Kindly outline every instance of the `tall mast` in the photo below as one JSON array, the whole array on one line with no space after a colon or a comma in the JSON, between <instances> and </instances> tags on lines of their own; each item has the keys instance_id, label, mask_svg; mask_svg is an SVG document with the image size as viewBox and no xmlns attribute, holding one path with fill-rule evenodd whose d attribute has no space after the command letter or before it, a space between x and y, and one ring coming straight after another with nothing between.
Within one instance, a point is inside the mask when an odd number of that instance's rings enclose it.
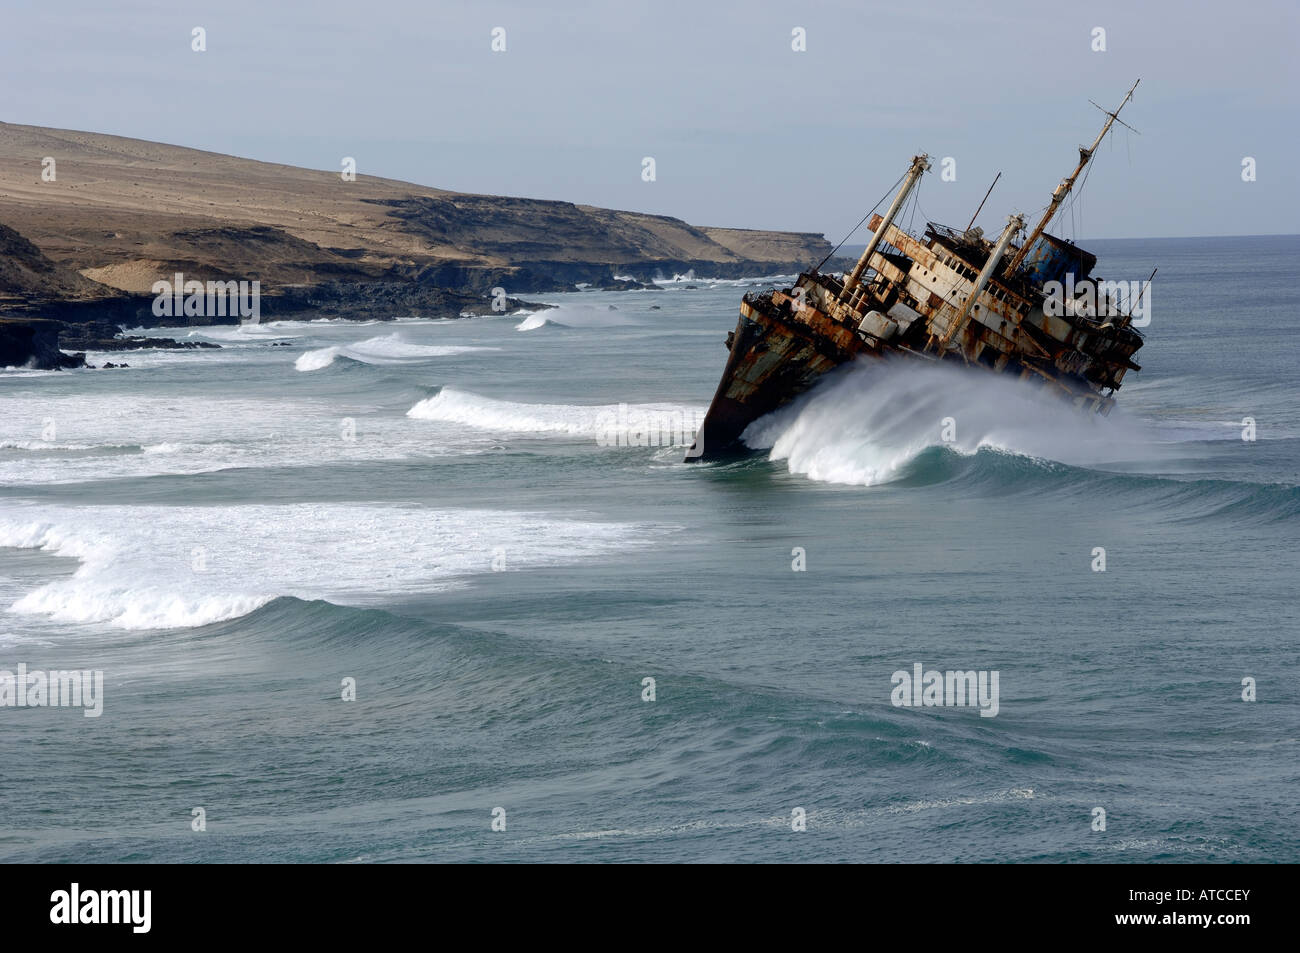
<instances>
[{"instance_id":1,"label":"tall mast","mask_svg":"<svg viewBox=\"0 0 1300 953\"><path fill-rule=\"evenodd\" d=\"M841 300L846 300L858 285L872 255L882 240L883 236L914 186L924 172L931 168L926 153L913 157L909 171L904 182L878 228L873 235L860 259L850 275L845 280Z\"/></svg>"},{"instance_id":2,"label":"tall mast","mask_svg":"<svg viewBox=\"0 0 1300 953\"><path fill-rule=\"evenodd\" d=\"M940 352L946 350L949 342L956 332L965 326L967 319L980 295L985 289L1013 236L1024 227L1024 219L1020 214L1010 216L1007 224L992 250L986 263L978 276L971 292L967 298L958 317L952 321L943 337L939 348Z\"/></svg>"},{"instance_id":3,"label":"tall mast","mask_svg":"<svg viewBox=\"0 0 1300 953\"><path fill-rule=\"evenodd\" d=\"M1107 113L1107 120L1090 148L1079 148L1079 161L1074 171L1058 185L1044 215L1031 234L1012 258L1003 273L1007 277L1013 275L1052 219L1063 201L1073 188L1075 182L1118 117L1119 113L1131 98L1140 78L1128 92L1116 110Z\"/></svg>"}]
</instances>

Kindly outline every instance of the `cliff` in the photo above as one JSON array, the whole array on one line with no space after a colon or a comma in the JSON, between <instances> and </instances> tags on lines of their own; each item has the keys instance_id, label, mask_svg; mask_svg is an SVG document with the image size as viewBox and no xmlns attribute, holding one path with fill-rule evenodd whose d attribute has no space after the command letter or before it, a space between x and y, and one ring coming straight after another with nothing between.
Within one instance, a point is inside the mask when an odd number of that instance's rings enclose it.
<instances>
[{"instance_id":1,"label":"cliff","mask_svg":"<svg viewBox=\"0 0 1300 953\"><path fill-rule=\"evenodd\" d=\"M0 123L0 222L7 226L0 240L23 249L18 266L0 271L0 292L23 309L66 320L117 319L156 323L148 308L152 283L180 272L199 280L260 280L264 318L304 311L344 313L379 297L410 313L456 314L484 309L489 289L502 286L510 294L572 289L576 281L616 287L615 275L643 280L693 270L699 275L723 277L794 271L817 262L831 249L821 235L694 226L675 218L543 200L464 194L361 175L346 183L337 172L315 171L115 136ZM42 180L43 158L55 159L54 181Z\"/></svg>"}]
</instances>

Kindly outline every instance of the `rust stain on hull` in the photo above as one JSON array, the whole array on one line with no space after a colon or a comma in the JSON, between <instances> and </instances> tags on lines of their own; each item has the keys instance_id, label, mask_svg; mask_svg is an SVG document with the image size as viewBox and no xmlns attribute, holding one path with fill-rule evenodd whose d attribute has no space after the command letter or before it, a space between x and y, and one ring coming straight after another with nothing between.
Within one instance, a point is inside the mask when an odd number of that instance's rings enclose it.
<instances>
[{"instance_id":1,"label":"rust stain on hull","mask_svg":"<svg viewBox=\"0 0 1300 953\"><path fill-rule=\"evenodd\" d=\"M809 306L799 309L795 300L777 291L743 301L736 329L728 336L729 357L720 383L687 459L711 458L733 449L748 424L809 389L822 375L867 349L856 333ZM716 448L715 452L705 453L705 448Z\"/></svg>"}]
</instances>

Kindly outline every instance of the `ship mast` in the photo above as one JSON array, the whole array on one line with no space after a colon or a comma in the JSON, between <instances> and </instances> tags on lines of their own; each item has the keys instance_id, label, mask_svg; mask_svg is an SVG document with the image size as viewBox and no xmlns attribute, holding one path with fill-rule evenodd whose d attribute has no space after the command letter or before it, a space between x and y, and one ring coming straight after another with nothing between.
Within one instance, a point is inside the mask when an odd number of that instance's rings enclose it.
<instances>
[{"instance_id":1,"label":"ship mast","mask_svg":"<svg viewBox=\"0 0 1300 953\"><path fill-rule=\"evenodd\" d=\"M841 300L847 301L853 291L858 285L872 255L876 250L885 233L905 201L908 195L923 173L931 168L927 153L912 157L910 169L903 184L852 272L845 280Z\"/></svg>"},{"instance_id":2,"label":"ship mast","mask_svg":"<svg viewBox=\"0 0 1300 953\"><path fill-rule=\"evenodd\" d=\"M1012 258L1004 271L1004 276L1010 278L1021 265L1032 247L1048 225L1066 196L1070 193L1078 177L1085 168L1100 144L1118 117L1119 113L1131 98L1140 78L1128 92L1115 111L1107 113L1107 120L1090 148L1079 148L1079 162L1074 171L1058 185L1044 215L1028 238Z\"/></svg>"},{"instance_id":3,"label":"ship mast","mask_svg":"<svg viewBox=\"0 0 1300 953\"><path fill-rule=\"evenodd\" d=\"M946 350L949 342L956 332L965 326L967 319L980 295L987 285L1012 238L1025 224L1022 215L1013 214L992 250L986 263L978 276L973 288L957 318L951 322L941 341L939 352Z\"/></svg>"}]
</instances>

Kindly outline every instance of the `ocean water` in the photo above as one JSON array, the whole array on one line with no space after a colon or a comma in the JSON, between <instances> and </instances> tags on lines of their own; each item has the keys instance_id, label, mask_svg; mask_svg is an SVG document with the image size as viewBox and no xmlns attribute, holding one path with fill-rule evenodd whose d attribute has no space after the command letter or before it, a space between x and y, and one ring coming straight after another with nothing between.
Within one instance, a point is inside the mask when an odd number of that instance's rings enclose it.
<instances>
[{"instance_id":1,"label":"ocean water","mask_svg":"<svg viewBox=\"0 0 1300 953\"><path fill-rule=\"evenodd\" d=\"M1110 418L1084 419L984 374L899 364L853 366L750 431L751 455L725 464L683 465L680 433L699 419L717 383L740 295L774 281L671 281L655 291L542 294L556 310L451 321L359 314L356 320L169 331L176 337L220 342L222 350L91 355L129 369L0 373L0 668L102 670L102 716L65 708L0 707L0 858L9 861L862 861L1295 862L1300 846L1300 706L1296 678L1300 423L1292 295L1300 237L1090 242L1106 278L1142 279L1158 264L1146 344ZM895 706L893 673L924 669L998 673L997 715L969 706ZM647 419L670 445L635 446Z\"/></svg>"}]
</instances>

